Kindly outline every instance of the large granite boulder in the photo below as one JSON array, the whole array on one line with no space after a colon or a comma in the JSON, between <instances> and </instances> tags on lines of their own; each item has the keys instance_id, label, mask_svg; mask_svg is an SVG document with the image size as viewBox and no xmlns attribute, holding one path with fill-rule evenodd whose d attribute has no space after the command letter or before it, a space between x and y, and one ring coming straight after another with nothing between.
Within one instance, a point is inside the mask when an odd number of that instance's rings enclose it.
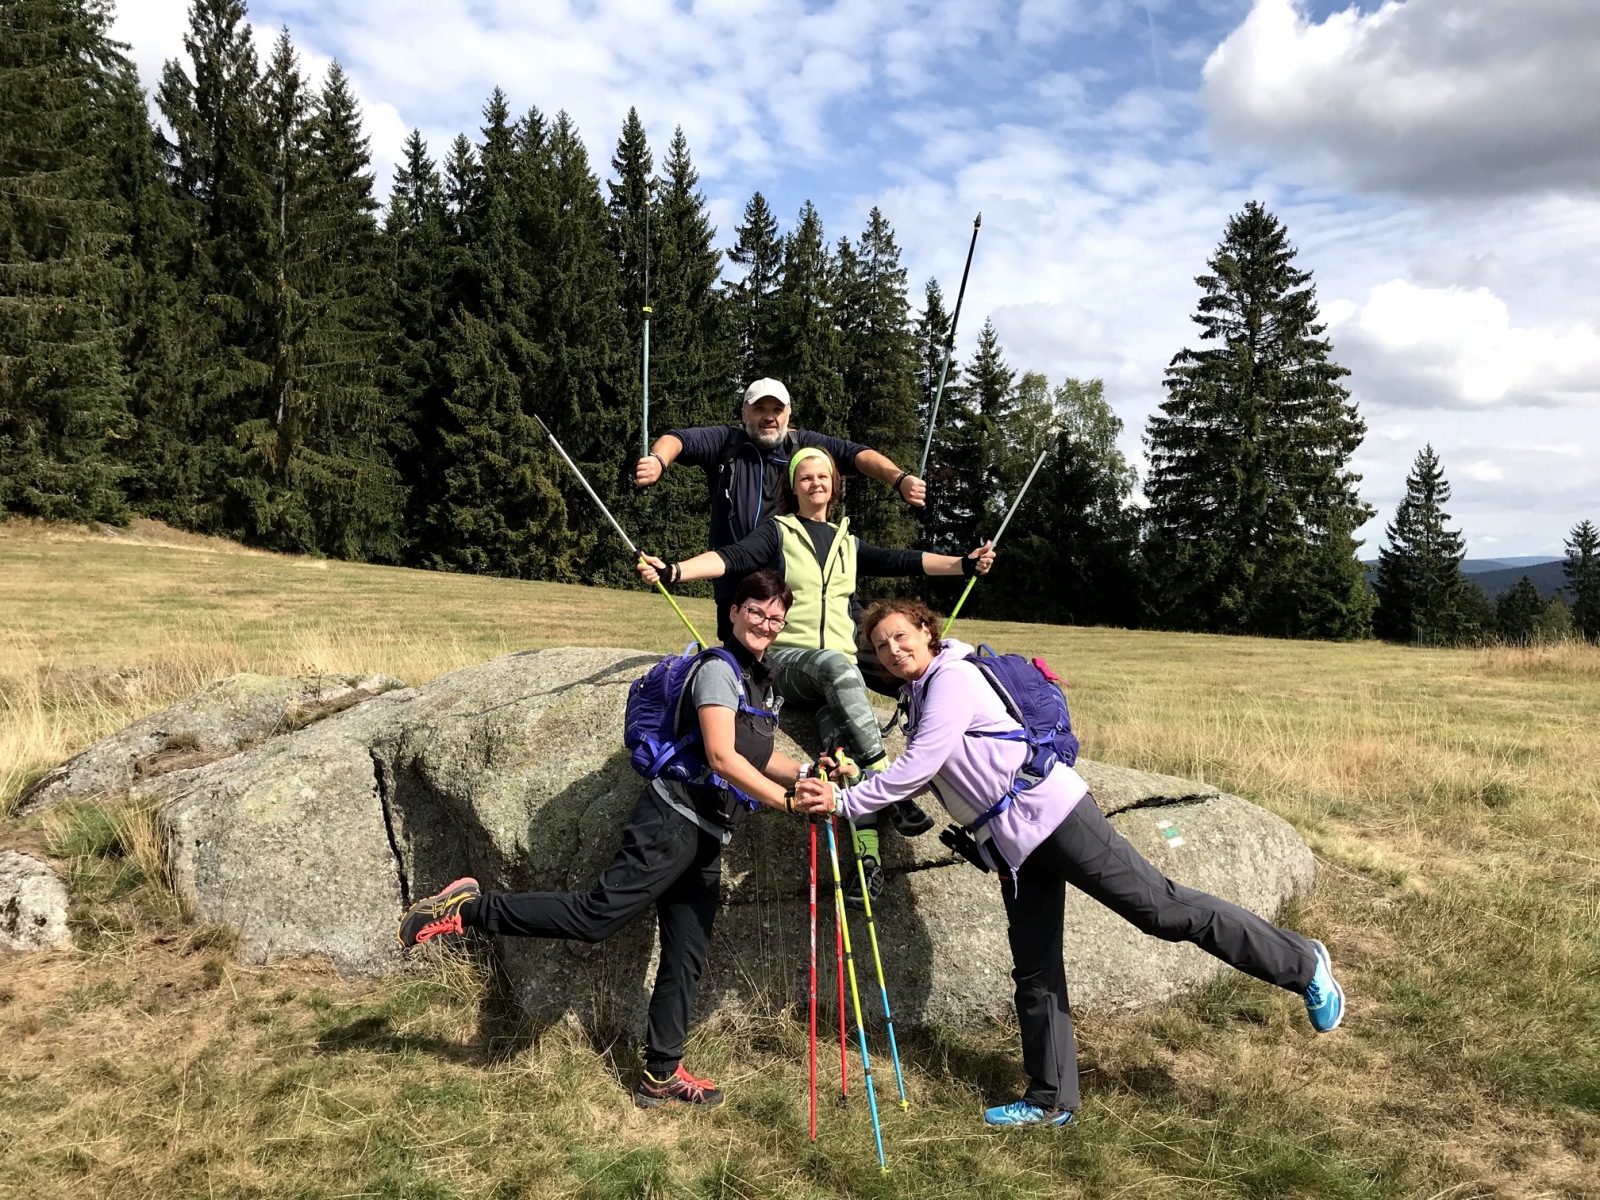
<instances>
[{"instance_id":1,"label":"large granite boulder","mask_svg":"<svg viewBox=\"0 0 1600 1200\"><path fill-rule=\"evenodd\" d=\"M133 795L160 803L174 882L190 908L205 919L236 927L253 956L321 954L345 971L374 972L400 963L392 931L403 905L466 873L497 889L583 889L591 885L616 849L618 830L641 789L619 745L627 686L655 657L628 650L565 648L516 654L444 675L422 688L386 692L343 712L215 762L134 781ZM1010 1009L1009 957L998 881L951 857L931 834L912 841L884 835L888 887L878 910L878 932L897 1022L971 1025L1004 1016ZM1115 826L1172 877L1271 916L1288 896L1311 888L1311 853L1287 823L1240 799L1185 781L1083 761L1080 767ZM804 999L806 974L806 825L778 814L761 813L746 825L724 856L724 901L700 1006L766 1011ZM538 1025L571 1013L594 1029L616 1032L640 1029L653 970L653 921L646 918L602 946L506 939L495 947L518 1003ZM1145 937L1085 897L1068 891L1067 968L1077 1004L1139 1004L1214 976L1221 966L1198 950ZM809 731L786 710L784 749L804 758ZM821 943L833 942L825 914Z\"/></svg>"},{"instance_id":2,"label":"large granite boulder","mask_svg":"<svg viewBox=\"0 0 1600 1200\"><path fill-rule=\"evenodd\" d=\"M72 943L68 923L68 893L60 878L46 865L31 857L14 851L0 851L0 947L23 952L69 947Z\"/></svg>"},{"instance_id":3,"label":"large granite boulder","mask_svg":"<svg viewBox=\"0 0 1600 1200\"><path fill-rule=\"evenodd\" d=\"M146 717L94 745L47 773L24 796L18 810L24 812L45 808L68 799L107 796L125 792L139 780L225 758L274 736L299 729L381 694L404 686L401 680L379 675L323 675L299 677L274 677L243 673L217 681L172 706Z\"/></svg>"}]
</instances>

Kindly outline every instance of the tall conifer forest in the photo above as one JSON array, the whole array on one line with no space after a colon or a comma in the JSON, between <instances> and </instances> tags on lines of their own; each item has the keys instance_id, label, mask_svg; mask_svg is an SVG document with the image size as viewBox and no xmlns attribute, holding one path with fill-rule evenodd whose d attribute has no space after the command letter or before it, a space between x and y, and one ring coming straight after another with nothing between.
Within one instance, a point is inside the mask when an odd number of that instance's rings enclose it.
<instances>
[{"instance_id":1,"label":"tall conifer forest","mask_svg":"<svg viewBox=\"0 0 1600 1200\"><path fill-rule=\"evenodd\" d=\"M686 136L652 147L638 112L629 111L608 162L595 162L567 112L517 111L489 84L480 126L440 146L409 136L387 195L379 195L360 107L339 64L313 78L286 30L259 56L243 0L192 0L183 56L169 62L147 97L122 47L109 40L110 0L0 0L0 515L119 523L136 514L274 550L523 578L627 586L635 579L626 552L562 466L538 426L547 424L641 546L672 559L705 549L705 484L699 471L678 467L644 493L630 483L642 442L675 427L733 422L744 383L758 375L783 379L795 398L794 425L851 437L915 468L940 371L952 303L938 281L909 282L891 224L877 208L854 236L831 231L809 200L788 221L757 191L721 251ZM972 358L951 363L928 468L929 508L913 511L879 483L851 479L845 506L857 534L883 544L965 552L994 530L1039 452L1046 460L990 579L963 611L987 617L1333 637L1366 635L1370 610L1352 531L1368 516L1345 464L1365 431L1320 334L1307 280L1274 219L1255 205L1233 221L1203 286L1200 323L1213 348L1174 358L1167 403L1146 435L1154 467L1149 514L1134 505L1137 476L1115 444L1122 429L1097 380L1050 380L1007 362L996 326L981 319ZM1231 325L1265 311L1282 337L1244 348ZM650 429L641 428L642 336L649 301ZM960 580L927 582L931 600L948 605Z\"/></svg>"}]
</instances>

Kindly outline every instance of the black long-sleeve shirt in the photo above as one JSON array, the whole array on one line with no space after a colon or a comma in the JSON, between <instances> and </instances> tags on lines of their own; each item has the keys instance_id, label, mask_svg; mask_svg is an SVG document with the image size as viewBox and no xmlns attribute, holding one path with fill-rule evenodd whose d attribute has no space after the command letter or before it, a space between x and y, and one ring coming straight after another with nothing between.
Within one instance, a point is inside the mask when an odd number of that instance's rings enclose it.
<instances>
[{"instance_id":1,"label":"black long-sleeve shirt","mask_svg":"<svg viewBox=\"0 0 1600 1200\"><path fill-rule=\"evenodd\" d=\"M781 527L774 521L767 521L736 543L716 549L728 575L743 575L766 568L775 569L782 577L785 573ZM914 576L922 573L922 551L914 549L891 549L872 545L857 538L857 574L863 576L890 577ZM819 564L826 562L837 528L825 522L799 518L814 546Z\"/></svg>"}]
</instances>

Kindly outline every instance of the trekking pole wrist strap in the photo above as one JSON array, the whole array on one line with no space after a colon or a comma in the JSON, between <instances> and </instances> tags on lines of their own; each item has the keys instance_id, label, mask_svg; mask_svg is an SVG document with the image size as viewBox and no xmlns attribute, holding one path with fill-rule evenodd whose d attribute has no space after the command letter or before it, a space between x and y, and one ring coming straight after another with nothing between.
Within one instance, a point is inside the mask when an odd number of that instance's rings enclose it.
<instances>
[{"instance_id":1,"label":"trekking pole wrist strap","mask_svg":"<svg viewBox=\"0 0 1600 1200\"><path fill-rule=\"evenodd\" d=\"M911 476L912 472L909 470L901 470L893 485L893 489L899 494L903 494L901 491L901 486L905 479Z\"/></svg>"},{"instance_id":2,"label":"trekking pole wrist strap","mask_svg":"<svg viewBox=\"0 0 1600 1200\"><path fill-rule=\"evenodd\" d=\"M961 557L961 572L964 577L971 578L977 574L978 561L970 553Z\"/></svg>"}]
</instances>

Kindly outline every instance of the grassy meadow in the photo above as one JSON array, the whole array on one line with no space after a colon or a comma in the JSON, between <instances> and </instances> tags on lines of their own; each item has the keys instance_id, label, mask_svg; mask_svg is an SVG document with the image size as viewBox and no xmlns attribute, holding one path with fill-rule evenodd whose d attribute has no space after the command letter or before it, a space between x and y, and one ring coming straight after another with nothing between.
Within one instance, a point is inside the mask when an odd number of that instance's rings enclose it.
<instances>
[{"instance_id":1,"label":"grassy meadow","mask_svg":"<svg viewBox=\"0 0 1600 1200\"><path fill-rule=\"evenodd\" d=\"M1319 886L1291 920L1329 945L1350 999L1344 1028L1318 1039L1295 998L1239 977L1144 1012L1085 1014L1080 1031L1086 1097L1075 1130L994 1133L978 1124L981 1105L1013 1098L1021 1082L1015 1031L924 1031L902 1039L913 1107L884 1116L892 1174L878 1175L865 1108L824 1109L820 1142L805 1138L805 1032L799 1019L714 1024L696 1032L688 1063L730 1091L718 1112L636 1112L622 1088L637 1052L557 1028L531 1044L500 1007L481 963L435 955L393 980L343 981L316 962L241 965L225 931L186 923L164 886L152 815L111 804L19 819L14 805L32 778L90 742L226 673L386 672L414 683L509 650L571 643L678 649L686 638L658 596L276 557L142 523L113 532L0 523L0 846L49 855L70 883L76 949L0 962L0 1195L43 1197L915 1197L1600 1197L1600 647L1440 651L974 622L957 626L964 638L1043 655L1066 677L1086 756L1215 782L1292 820L1318 854ZM713 624L708 601L685 606L703 629Z\"/></svg>"}]
</instances>

